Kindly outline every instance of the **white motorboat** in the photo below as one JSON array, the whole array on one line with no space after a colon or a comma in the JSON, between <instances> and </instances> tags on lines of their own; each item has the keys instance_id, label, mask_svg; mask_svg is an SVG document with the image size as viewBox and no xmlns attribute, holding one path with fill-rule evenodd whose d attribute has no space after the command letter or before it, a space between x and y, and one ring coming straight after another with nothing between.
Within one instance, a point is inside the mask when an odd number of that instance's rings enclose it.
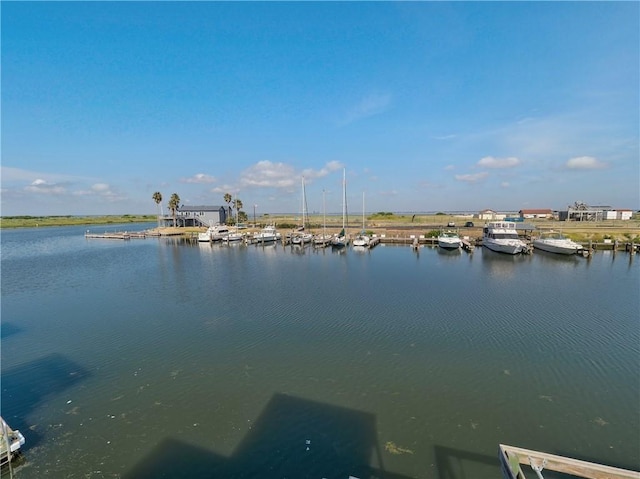
<instances>
[{"instance_id":1,"label":"white motorboat","mask_svg":"<svg viewBox=\"0 0 640 479\"><path fill-rule=\"evenodd\" d=\"M236 230L232 232L228 232L222 239L223 241L228 242L236 242L241 241L244 239L244 235Z\"/></svg>"},{"instance_id":2,"label":"white motorboat","mask_svg":"<svg viewBox=\"0 0 640 479\"><path fill-rule=\"evenodd\" d=\"M211 226L204 232L198 234L198 241L201 242L219 241L221 240L230 233L228 226L222 225L217 224L212 226Z\"/></svg>"},{"instance_id":3,"label":"white motorboat","mask_svg":"<svg viewBox=\"0 0 640 479\"><path fill-rule=\"evenodd\" d=\"M457 232L450 230L445 230L440 233L437 239L439 247L450 250L458 249L462 247L462 241L459 236Z\"/></svg>"},{"instance_id":4,"label":"white motorboat","mask_svg":"<svg viewBox=\"0 0 640 479\"><path fill-rule=\"evenodd\" d=\"M272 242L278 240L278 234L274 225L267 225L258 232L255 233L253 237L253 241L259 243Z\"/></svg>"},{"instance_id":5,"label":"white motorboat","mask_svg":"<svg viewBox=\"0 0 640 479\"><path fill-rule=\"evenodd\" d=\"M514 255L520 253L529 252L529 248L527 244L519 238L516 228L516 223L507 221L489 222L483 229L483 234L482 245L493 251L503 253Z\"/></svg>"},{"instance_id":6,"label":"white motorboat","mask_svg":"<svg viewBox=\"0 0 640 479\"><path fill-rule=\"evenodd\" d=\"M539 234L541 235L537 238L533 239L532 243L534 248L553 253L568 255L576 254L580 252L584 249L582 245L571 240L560 233L555 231L550 231Z\"/></svg>"}]
</instances>

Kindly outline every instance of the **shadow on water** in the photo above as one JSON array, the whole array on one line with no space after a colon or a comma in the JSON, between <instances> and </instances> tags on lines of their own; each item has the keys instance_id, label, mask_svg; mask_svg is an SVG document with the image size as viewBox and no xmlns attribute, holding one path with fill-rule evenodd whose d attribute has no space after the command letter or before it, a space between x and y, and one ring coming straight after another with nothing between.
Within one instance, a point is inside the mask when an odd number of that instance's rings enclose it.
<instances>
[{"instance_id":1,"label":"shadow on water","mask_svg":"<svg viewBox=\"0 0 640 479\"><path fill-rule=\"evenodd\" d=\"M2 414L12 428L21 430L28 439L25 445L25 450L37 446L41 437L34 431L30 430L26 418L36 408L50 396L54 396L81 380L88 377L88 372L75 363L58 354L53 354L2 372Z\"/></svg>"},{"instance_id":2,"label":"shadow on water","mask_svg":"<svg viewBox=\"0 0 640 479\"><path fill-rule=\"evenodd\" d=\"M3 322L0 328L0 338L4 339L14 335L23 331L21 328L11 323L7 323Z\"/></svg>"},{"instance_id":3,"label":"shadow on water","mask_svg":"<svg viewBox=\"0 0 640 479\"><path fill-rule=\"evenodd\" d=\"M478 476L479 465L495 468L498 474L493 477L500 477L499 470L498 448L496 445L496 452L495 456L489 456L477 453L451 448L440 446L435 446L434 450L439 479L476 479Z\"/></svg>"},{"instance_id":4,"label":"shadow on water","mask_svg":"<svg viewBox=\"0 0 640 479\"><path fill-rule=\"evenodd\" d=\"M386 472L383 467L381 451L377 443L376 418L372 414L316 402L283 394L274 394L245 437L229 457L170 438L163 440L154 450L123 477L127 479L152 478L259 478L263 479L288 478L336 478L347 479L350 475L362 479L384 478L389 479L409 479L405 476Z\"/></svg>"}]
</instances>

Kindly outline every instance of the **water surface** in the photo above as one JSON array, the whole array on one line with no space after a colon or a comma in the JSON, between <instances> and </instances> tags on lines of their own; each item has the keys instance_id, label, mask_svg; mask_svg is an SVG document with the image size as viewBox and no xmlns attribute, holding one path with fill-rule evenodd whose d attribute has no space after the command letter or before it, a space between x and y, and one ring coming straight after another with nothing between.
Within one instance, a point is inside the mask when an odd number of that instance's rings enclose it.
<instances>
[{"instance_id":1,"label":"water surface","mask_svg":"<svg viewBox=\"0 0 640 479\"><path fill-rule=\"evenodd\" d=\"M2 416L26 434L25 460L16 477L348 477L441 478L499 477L497 446L503 443L640 470L639 261L624 253L598 252L590 259L542 254L512 257L477 248L473 254L380 245L370 252L297 249L293 247L190 244L171 239L85 240L81 226L2 231Z\"/></svg>"}]
</instances>

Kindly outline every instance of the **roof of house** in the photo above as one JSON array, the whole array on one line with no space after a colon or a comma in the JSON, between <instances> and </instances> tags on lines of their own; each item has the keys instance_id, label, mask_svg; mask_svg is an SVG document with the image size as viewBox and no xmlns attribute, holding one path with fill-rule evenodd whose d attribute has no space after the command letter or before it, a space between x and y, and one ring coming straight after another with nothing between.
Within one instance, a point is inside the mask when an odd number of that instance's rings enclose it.
<instances>
[{"instance_id":1,"label":"roof of house","mask_svg":"<svg viewBox=\"0 0 640 479\"><path fill-rule=\"evenodd\" d=\"M523 209L518 213L525 214L552 214L552 210L550 209Z\"/></svg>"},{"instance_id":2,"label":"roof of house","mask_svg":"<svg viewBox=\"0 0 640 479\"><path fill-rule=\"evenodd\" d=\"M191 206L193 205L182 205L177 209L180 211L220 211L218 210L225 208L222 206L199 205Z\"/></svg>"}]
</instances>

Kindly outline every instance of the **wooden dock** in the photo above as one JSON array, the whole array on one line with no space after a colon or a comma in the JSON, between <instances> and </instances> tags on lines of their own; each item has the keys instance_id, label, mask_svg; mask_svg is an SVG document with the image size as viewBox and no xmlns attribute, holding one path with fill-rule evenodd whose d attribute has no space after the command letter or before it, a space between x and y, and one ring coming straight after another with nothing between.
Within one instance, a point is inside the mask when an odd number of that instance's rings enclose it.
<instances>
[{"instance_id":1,"label":"wooden dock","mask_svg":"<svg viewBox=\"0 0 640 479\"><path fill-rule=\"evenodd\" d=\"M5 421L1 416L0 419L0 463L3 467L10 464L14 456L18 453L21 446L25 444L25 439L19 430L13 430Z\"/></svg>"},{"instance_id":2,"label":"wooden dock","mask_svg":"<svg viewBox=\"0 0 640 479\"><path fill-rule=\"evenodd\" d=\"M144 232L116 232L94 233L90 233L88 230L85 234L85 238L90 239L116 239L120 240L139 239L145 239L148 235Z\"/></svg>"},{"instance_id":3,"label":"wooden dock","mask_svg":"<svg viewBox=\"0 0 640 479\"><path fill-rule=\"evenodd\" d=\"M544 469L587 479L640 479L640 472L632 471L545 453L501 444L499 448L499 456L504 479L526 479L521 465L529 465L539 479L544 479L542 473Z\"/></svg>"}]
</instances>

